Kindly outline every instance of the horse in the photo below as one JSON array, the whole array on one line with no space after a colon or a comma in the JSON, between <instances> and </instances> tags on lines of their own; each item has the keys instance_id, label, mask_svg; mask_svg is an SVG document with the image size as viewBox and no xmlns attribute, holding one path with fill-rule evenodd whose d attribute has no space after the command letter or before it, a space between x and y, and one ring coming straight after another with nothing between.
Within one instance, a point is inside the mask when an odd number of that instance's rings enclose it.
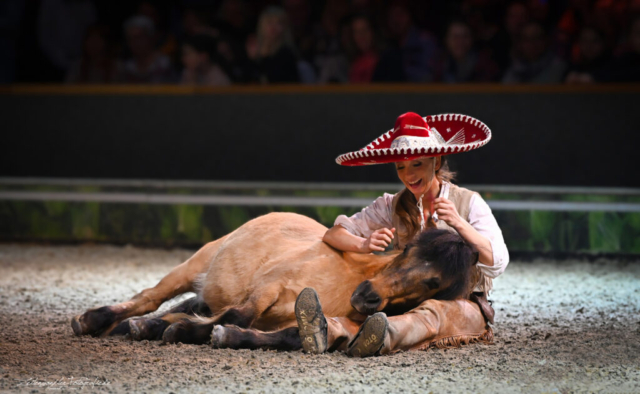
<instances>
[{"instance_id":1,"label":"horse","mask_svg":"<svg viewBox=\"0 0 640 394\"><path fill-rule=\"evenodd\" d=\"M289 348L295 348L297 331L294 307L297 295L306 287L312 287L317 291L326 316L347 317L355 321L362 321L369 315L379 311L395 314L408 310L431 298L454 299L470 294L474 281L472 267L478 262L478 253L457 234L444 230L430 230L423 233L403 250L380 255L340 252L321 240L327 228L311 218L293 213L271 213L249 221L231 233L202 247L190 258L170 271L156 286L144 290L122 303L90 309L70 321L75 335L107 336L129 334L135 341L144 339L199 344L210 342L214 326L228 325L265 331L280 331L283 336L269 340L276 343L290 343ZM157 310L166 301L186 292L194 292L198 294L161 315L148 318L135 318Z\"/></svg>"}]
</instances>

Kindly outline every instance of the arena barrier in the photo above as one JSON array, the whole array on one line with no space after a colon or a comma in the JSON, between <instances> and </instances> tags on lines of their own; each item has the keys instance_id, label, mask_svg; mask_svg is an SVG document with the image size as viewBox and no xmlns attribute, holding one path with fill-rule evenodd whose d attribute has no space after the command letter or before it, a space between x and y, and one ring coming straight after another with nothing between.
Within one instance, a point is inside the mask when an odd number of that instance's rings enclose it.
<instances>
[{"instance_id":1,"label":"arena barrier","mask_svg":"<svg viewBox=\"0 0 640 394\"><path fill-rule=\"evenodd\" d=\"M195 246L228 233L252 218L273 211L297 212L314 218L329 227L339 214L351 215L385 192L394 193L402 187L396 183L366 184L290 182L185 181L147 180L23 178L3 177L0 183L0 240L15 240L73 242L105 242L173 246ZM637 234L640 234L640 189L629 188L481 185L463 185L481 193L493 210L511 250L527 252L572 252L640 254Z\"/></svg>"}]
</instances>

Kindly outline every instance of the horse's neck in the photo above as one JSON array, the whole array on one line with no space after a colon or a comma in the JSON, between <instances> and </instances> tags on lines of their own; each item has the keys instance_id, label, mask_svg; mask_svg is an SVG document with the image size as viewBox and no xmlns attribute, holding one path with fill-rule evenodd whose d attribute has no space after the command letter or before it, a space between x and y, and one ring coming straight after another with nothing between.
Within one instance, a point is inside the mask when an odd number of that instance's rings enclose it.
<instances>
[{"instance_id":1,"label":"horse's neck","mask_svg":"<svg viewBox=\"0 0 640 394\"><path fill-rule=\"evenodd\" d=\"M344 252L343 254L344 260L352 266L356 270L361 270L367 277L371 277L388 265L397 255L397 253L385 254L383 255L367 254L351 252Z\"/></svg>"}]
</instances>

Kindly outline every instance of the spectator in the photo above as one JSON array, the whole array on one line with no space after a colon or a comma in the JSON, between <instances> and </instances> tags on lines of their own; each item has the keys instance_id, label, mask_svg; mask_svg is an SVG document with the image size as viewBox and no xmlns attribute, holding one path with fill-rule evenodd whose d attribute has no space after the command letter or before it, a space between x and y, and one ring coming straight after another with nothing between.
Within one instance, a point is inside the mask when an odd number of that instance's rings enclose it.
<instances>
[{"instance_id":1,"label":"spectator","mask_svg":"<svg viewBox=\"0 0 640 394\"><path fill-rule=\"evenodd\" d=\"M565 80L568 83L593 83L600 75L603 69L610 61L610 52L607 48L605 38L602 32L592 27L583 27L580 33L578 41L577 50L572 66Z\"/></svg>"},{"instance_id":2,"label":"spectator","mask_svg":"<svg viewBox=\"0 0 640 394\"><path fill-rule=\"evenodd\" d=\"M502 8L497 6L490 6L486 5L482 7L472 7L467 20L477 40L476 45L479 51L483 53L498 65L501 74L508 66L510 59L510 55L509 51L511 44L509 36L501 24L503 16Z\"/></svg>"},{"instance_id":3,"label":"spectator","mask_svg":"<svg viewBox=\"0 0 640 394\"><path fill-rule=\"evenodd\" d=\"M582 26L586 25L595 26L594 4L594 0L570 0L568 5L565 11L562 15L558 23L556 30L556 41L558 48L559 54L566 59L570 58L570 53L572 44L576 39Z\"/></svg>"},{"instance_id":4,"label":"spectator","mask_svg":"<svg viewBox=\"0 0 640 394\"><path fill-rule=\"evenodd\" d=\"M523 27L518 39L515 50L515 57L510 67L507 71L503 79L503 83L535 83L539 84L552 83L558 83L563 81L566 68L565 62L554 55L549 49L548 36L543 26L536 22L530 22Z\"/></svg>"},{"instance_id":5,"label":"spectator","mask_svg":"<svg viewBox=\"0 0 640 394\"><path fill-rule=\"evenodd\" d=\"M522 2L518 1L508 4L505 14L505 19L504 23L507 34L508 34L512 44L516 42L521 30L530 20L530 15L528 7Z\"/></svg>"},{"instance_id":6,"label":"spectator","mask_svg":"<svg viewBox=\"0 0 640 394\"><path fill-rule=\"evenodd\" d=\"M439 80L448 83L486 82L498 80L499 74L499 69L496 63L491 60L485 52L480 52L474 49L474 40L470 26L466 23L462 21L453 21L449 26L447 30L445 39L446 53L441 63Z\"/></svg>"},{"instance_id":7,"label":"spectator","mask_svg":"<svg viewBox=\"0 0 640 394\"><path fill-rule=\"evenodd\" d=\"M248 22L247 7L244 0L223 0L218 13L217 25L221 33L230 39L235 42L241 43L245 42L252 28L247 27Z\"/></svg>"},{"instance_id":8,"label":"spectator","mask_svg":"<svg viewBox=\"0 0 640 394\"><path fill-rule=\"evenodd\" d=\"M231 80L225 73L219 65L219 57L216 50L217 46L215 39L207 35L199 35L190 39L183 44L182 51L182 60L184 67L181 84L212 86L226 86L231 84Z\"/></svg>"},{"instance_id":9,"label":"spectator","mask_svg":"<svg viewBox=\"0 0 640 394\"><path fill-rule=\"evenodd\" d=\"M411 13L405 3L401 1L397 1L390 6L388 16L388 26L389 35L392 41L392 47L383 53L374 74L374 81L393 81L428 82L433 80L438 50L436 42L430 34L417 28L414 24Z\"/></svg>"},{"instance_id":10,"label":"spectator","mask_svg":"<svg viewBox=\"0 0 640 394\"><path fill-rule=\"evenodd\" d=\"M280 7L270 6L260 16L258 23L257 34L255 38L250 37L247 42L247 50L249 58L253 61L251 75L253 80L263 83L290 83L299 81L296 55L294 51L292 35L285 12Z\"/></svg>"},{"instance_id":11,"label":"spectator","mask_svg":"<svg viewBox=\"0 0 640 394\"><path fill-rule=\"evenodd\" d=\"M117 65L111 43L109 39L108 28L104 26L96 25L88 29L84 39L82 57L73 63L67 73L66 82L73 84L104 84L113 82L115 78L116 68Z\"/></svg>"},{"instance_id":12,"label":"spectator","mask_svg":"<svg viewBox=\"0 0 640 394\"><path fill-rule=\"evenodd\" d=\"M188 38L204 34L217 38L220 36L219 30L210 26L207 16L207 13L195 7L187 7L182 14L182 30L184 37Z\"/></svg>"},{"instance_id":13,"label":"spectator","mask_svg":"<svg viewBox=\"0 0 640 394\"><path fill-rule=\"evenodd\" d=\"M376 47L376 38L371 20L365 16L361 15L353 18L351 22L351 29L352 39L354 44L355 56L351 64L349 72L349 83L367 83L371 82L379 57L378 51Z\"/></svg>"},{"instance_id":14,"label":"spectator","mask_svg":"<svg viewBox=\"0 0 640 394\"><path fill-rule=\"evenodd\" d=\"M155 33L154 24L148 17L139 15L131 18L125 23L125 31L127 46L131 53L131 57L118 65L117 79L119 82L130 83L168 83L174 81L174 75L170 59L156 50L154 41Z\"/></svg>"},{"instance_id":15,"label":"spectator","mask_svg":"<svg viewBox=\"0 0 640 394\"><path fill-rule=\"evenodd\" d=\"M602 74L602 80L606 82L640 82L640 16L637 16L632 22L630 28L627 41L628 50L615 60Z\"/></svg>"},{"instance_id":16,"label":"spectator","mask_svg":"<svg viewBox=\"0 0 640 394\"><path fill-rule=\"evenodd\" d=\"M82 55L82 46L85 30L96 22L96 10L92 1L88 0L67 1L63 0L42 0L38 23L38 36L41 48L51 63L58 71L61 80L73 62Z\"/></svg>"},{"instance_id":17,"label":"spectator","mask_svg":"<svg viewBox=\"0 0 640 394\"><path fill-rule=\"evenodd\" d=\"M515 48L518 37L522 29L531 19L528 7L523 3L519 1L508 4L505 14L504 21L504 26L507 37L508 48L506 48L502 58L498 58L501 63L502 70L505 70L508 65L510 64L514 57L513 49Z\"/></svg>"},{"instance_id":18,"label":"spectator","mask_svg":"<svg viewBox=\"0 0 640 394\"><path fill-rule=\"evenodd\" d=\"M320 24L315 33L315 56L313 62L318 72L318 82L322 83L333 82L344 83L348 81L349 63L345 53L346 46L350 45L350 29L347 16L349 11L347 2L343 0L328 0L325 4L322 14Z\"/></svg>"},{"instance_id":19,"label":"spectator","mask_svg":"<svg viewBox=\"0 0 640 394\"><path fill-rule=\"evenodd\" d=\"M174 59L177 51L178 43L174 35L167 30L165 26L166 17L161 12L157 5L150 1L142 1L138 6L138 15L146 16L154 22L155 34L154 41L159 51L171 59Z\"/></svg>"},{"instance_id":20,"label":"spectator","mask_svg":"<svg viewBox=\"0 0 640 394\"><path fill-rule=\"evenodd\" d=\"M290 21L295 45L299 52L301 57L307 61L313 61L315 41L313 35L313 23L311 19L312 11L310 0L283 0L283 6Z\"/></svg>"}]
</instances>

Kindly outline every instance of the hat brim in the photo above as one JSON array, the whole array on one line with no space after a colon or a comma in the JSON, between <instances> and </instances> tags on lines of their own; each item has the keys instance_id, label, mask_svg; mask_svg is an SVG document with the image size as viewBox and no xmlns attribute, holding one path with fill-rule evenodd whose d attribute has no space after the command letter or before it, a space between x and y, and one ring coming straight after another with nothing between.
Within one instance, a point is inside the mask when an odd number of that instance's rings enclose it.
<instances>
[{"instance_id":1,"label":"hat brim","mask_svg":"<svg viewBox=\"0 0 640 394\"><path fill-rule=\"evenodd\" d=\"M364 148L338 156L335 161L339 164L346 166L358 166L391 163L396 162L414 160L419 158L440 156L464 152L479 148L489 142L491 138L491 130L482 122L469 116L458 114L442 114L429 116L424 118L433 132L438 133L444 142L435 146L407 148L393 148L389 145L394 138L392 129L386 132Z\"/></svg>"}]
</instances>

